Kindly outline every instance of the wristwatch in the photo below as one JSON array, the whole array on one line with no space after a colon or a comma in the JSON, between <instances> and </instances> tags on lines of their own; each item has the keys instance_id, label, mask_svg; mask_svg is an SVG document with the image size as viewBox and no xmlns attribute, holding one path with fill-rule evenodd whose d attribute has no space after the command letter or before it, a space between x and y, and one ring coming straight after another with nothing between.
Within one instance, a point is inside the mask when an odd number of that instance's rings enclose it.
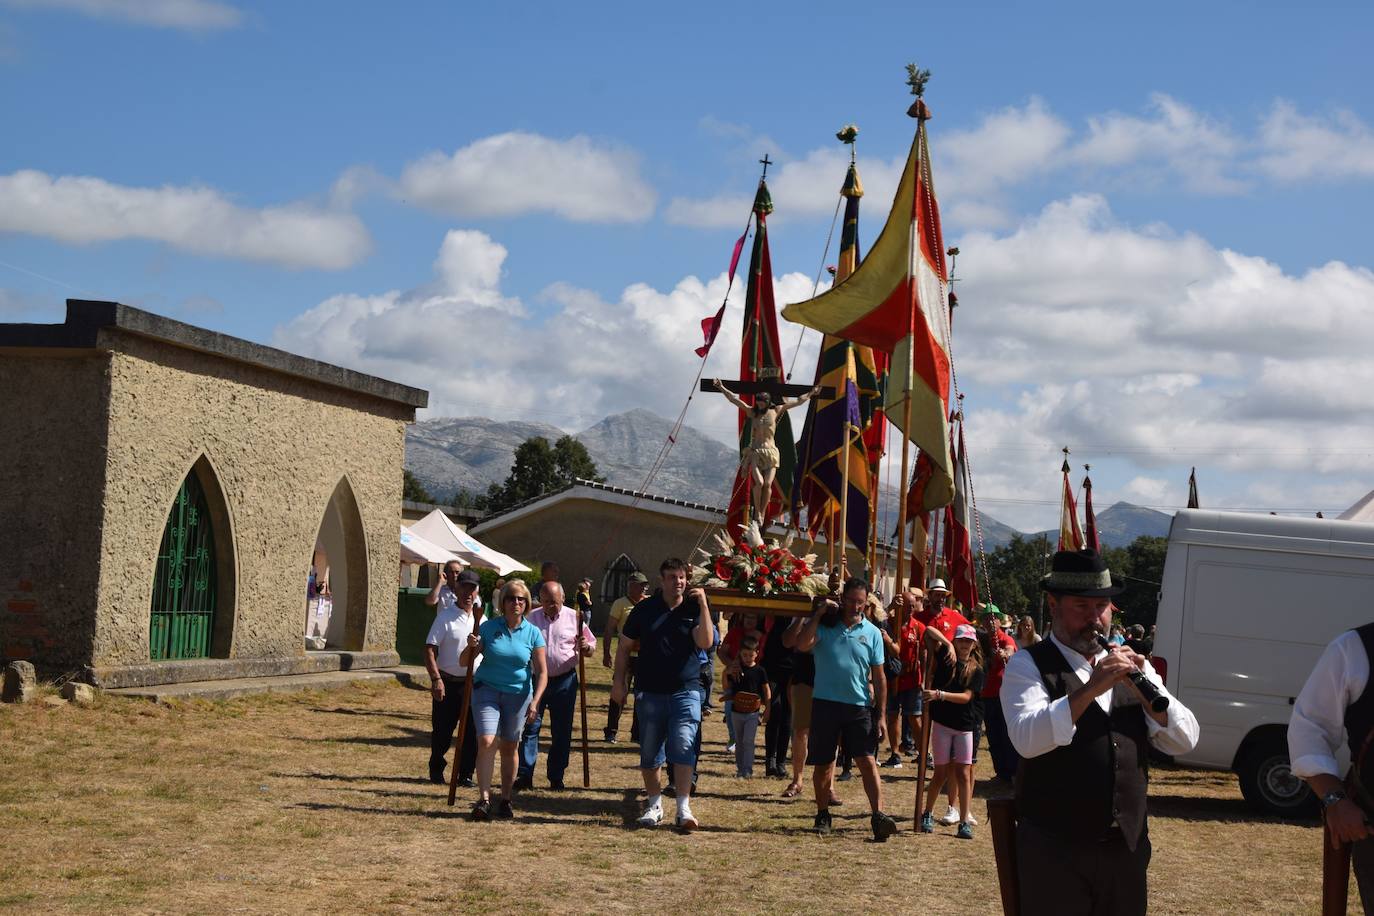
<instances>
[{"instance_id":1,"label":"wristwatch","mask_svg":"<svg viewBox=\"0 0 1374 916\"><path fill-rule=\"evenodd\" d=\"M1328 792L1322 797L1321 801L1324 808L1329 808L1340 801L1344 800L1348 797L1345 792L1339 789L1335 789Z\"/></svg>"}]
</instances>

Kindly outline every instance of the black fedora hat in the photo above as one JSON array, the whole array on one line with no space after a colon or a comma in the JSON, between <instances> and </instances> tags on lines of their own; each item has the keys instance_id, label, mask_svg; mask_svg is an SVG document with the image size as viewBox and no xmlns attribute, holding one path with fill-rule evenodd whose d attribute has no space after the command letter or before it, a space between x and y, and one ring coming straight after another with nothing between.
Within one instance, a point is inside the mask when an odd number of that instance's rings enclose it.
<instances>
[{"instance_id":1,"label":"black fedora hat","mask_svg":"<svg viewBox=\"0 0 1374 916\"><path fill-rule=\"evenodd\" d=\"M1040 584L1042 589L1052 593L1088 597L1108 597L1117 595L1124 591L1124 586L1114 586L1108 567L1098 552L1090 549L1084 549L1079 551L1059 551L1054 554L1050 573L1043 577Z\"/></svg>"}]
</instances>

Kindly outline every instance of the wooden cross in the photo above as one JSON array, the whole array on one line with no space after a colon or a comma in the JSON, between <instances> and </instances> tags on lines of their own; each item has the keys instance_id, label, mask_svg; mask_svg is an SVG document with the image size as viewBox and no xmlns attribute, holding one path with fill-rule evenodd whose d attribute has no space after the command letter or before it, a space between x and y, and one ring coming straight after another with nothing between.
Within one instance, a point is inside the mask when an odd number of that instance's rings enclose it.
<instances>
[{"instance_id":1,"label":"wooden cross","mask_svg":"<svg viewBox=\"0 0 1374 916\"><path fill-rule=\"evenodd\" d=\"M738 395L753 395L768 393L775 403L783 399L802 395L812 391L811 386L788 384L772 379L749 380L721 380L722 387ZM828 400L835 398L835 388L824 386L816 396ZM713 379L701 379L700 390L704 392L716 392Z\"/></svg>"}]
</instances>

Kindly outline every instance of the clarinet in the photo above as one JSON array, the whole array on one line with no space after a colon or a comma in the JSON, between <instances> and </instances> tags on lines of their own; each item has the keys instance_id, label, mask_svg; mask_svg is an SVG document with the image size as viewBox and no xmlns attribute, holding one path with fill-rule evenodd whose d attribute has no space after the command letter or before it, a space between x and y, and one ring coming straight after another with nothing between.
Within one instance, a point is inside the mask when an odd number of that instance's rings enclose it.
<instances>
[{"instance_id":1,"label":"clarinet","mask_svg":"<svg viewBox=\"0 0 1374 916\"><path fill-rule=\"evenodd\" d=\"M1167 710L1170 702L1169 697L1161 694L1156 686L1138 669L1133 669L1128 678L1139 692L1151 710L1158 713ZM1099 646L1109 652L1114 648L1102 633L1096 632L1094 637Z\"/></svg>"}]
</instances>

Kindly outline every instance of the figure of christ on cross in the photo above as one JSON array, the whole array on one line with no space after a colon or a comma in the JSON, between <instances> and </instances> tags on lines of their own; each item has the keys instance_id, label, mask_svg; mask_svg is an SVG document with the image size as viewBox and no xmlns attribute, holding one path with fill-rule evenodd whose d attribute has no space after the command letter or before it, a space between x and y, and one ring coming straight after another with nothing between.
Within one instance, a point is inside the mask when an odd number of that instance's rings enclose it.
<instances>
[{"instance_id":1,"label":"figure of christ on cross","mask_svg":"<svg viewBox=\"0 0 1374 916\"><path fill-rule=\"evenodd\" d=\"M755 394L752 408L726 386L719 378L711 379L712 387L738 408L746 412L750 425L750 440L741 457L741 466L748 474L752 484L748 520L757 519L761 532L770 521L766 516L769 499L780 462L780 453L775 440L776 429L779 418L787 411L806 402L824 390L819 385L790 400L785 399L776 405L772 404L772 393L765 389ZM794 390L800 386L773 385L778 388Z\"/></svg>"}]
</instances>

